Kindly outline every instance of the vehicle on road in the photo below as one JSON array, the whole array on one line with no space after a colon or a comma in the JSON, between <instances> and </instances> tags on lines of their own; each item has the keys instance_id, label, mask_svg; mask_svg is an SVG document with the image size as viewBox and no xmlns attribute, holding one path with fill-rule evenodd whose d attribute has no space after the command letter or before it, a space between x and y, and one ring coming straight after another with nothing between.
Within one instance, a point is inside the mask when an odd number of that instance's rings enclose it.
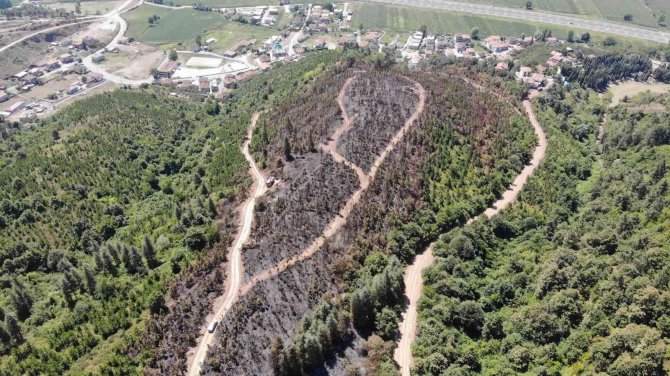
<instances>
[{"instance_id":1,"label":"vehicle on road","mask_svg":"<svg viewBox=\"0 0 670 376\"><path fill-rule=\"evenodd\" d=\"M210 323L207 329L209 333L213 333L216 328L218 325L219 321L217 320L215 320Z\"/></svg>"}]
</instances>

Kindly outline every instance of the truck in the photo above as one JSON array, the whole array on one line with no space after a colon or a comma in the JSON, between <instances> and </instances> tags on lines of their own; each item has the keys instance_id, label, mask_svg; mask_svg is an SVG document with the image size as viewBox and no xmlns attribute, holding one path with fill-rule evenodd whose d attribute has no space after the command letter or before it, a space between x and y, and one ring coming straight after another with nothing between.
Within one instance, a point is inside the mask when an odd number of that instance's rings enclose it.
<instances>
[{"instance_id":1,"label":"truck","mask_svg":"<svg viewBox=\"0 0 670 376\"><path fill-rule=\"evenodd\" d=\"M220 321L216 320L210 323L207 329L209 333L213 333L219 322Z\"/></svg>"}]
</instances>

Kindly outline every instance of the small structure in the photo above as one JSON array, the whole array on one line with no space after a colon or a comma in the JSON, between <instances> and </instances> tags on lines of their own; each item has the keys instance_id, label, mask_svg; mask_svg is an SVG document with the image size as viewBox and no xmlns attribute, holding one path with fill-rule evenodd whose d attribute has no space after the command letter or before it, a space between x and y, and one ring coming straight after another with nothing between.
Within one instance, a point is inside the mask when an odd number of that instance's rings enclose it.
<instances>
[{"instance_id":1,"label":"small structure","mask_svg":"<svg viewBox=\"0 0 670 376\"><path fill-rule=\"evenodd\" d=\"M199 89L201 93L209 93L210 91L210 86L209 81L204 80L199 82Z\"/></svg>"},{"instance_id":2,"label":"small structure","mask_svg":"<svg viewBox=\"0 0 670 376\"><path fill-rule=\"evenodd\" d=\"M315 49L319 50L323 50L326 46L326 43L324 39L317 39L315 42Z\"/></svg>"},{"instance_id":3,"label":"small structure","mask_svg":"<svg viewBox=\"0 0 670 376\"><path fill-rule=\"evenodd\" d=\"M496 70L506 71L509 70L509 65L505 62L499 62L495 67Z\"/></svg>"},{"instance_id":4,"label":"small structure","mask_svg":"<svg viewBox=\"0 0 670 376\"><path fill-rule=\"evenodd\" d=\"M24 71L22 71L13 76L15 79L19 80L23 80L28 76L28 72Z\"/></svg>"},{"instance_id":5,"label":"small structure","mask_svg":"<svg viewBox=\"0 0 670 376\"><path fill-rule=\"evenodd\" d=\"M213 44L217 42L217 39L213 38L210 38L206 40L206 44L209 45Z\"/></svg>"},{"instance_id":6,"label":"small structure","mask_svg":"<svg viewBox=\"0 0 670 376\"><path fill-rule=\"evenodd\" d=\"M272 176L268 178L266 182L266 186L267 188L271 188L277 181L277 179L273 176Z\"/></svg>"},{"instance_id":7,"label":"small structure","mask_svg":"<svg viewBox=\"0 0 670 376\"><path fill-rule=\"evenodd\" d=\"M45 63L44 68L48 71L52 71L59 68L60 66L60 64L58 60L53 59L48 61Z\"/></svg>"},{"instance_id":8,"label":"small structure","mask_svg":"<svg viewBox=\"0 0 670 376\"><path fill-rule=\"evenodd\" d=\"M92 55L92 61L95 63L99 63L105 60L106 58L107 57L103 54Z\"/></svg>"},{"instance_id":9,"label":"small structure","mask_svg":"<svg viewBox=\"0 0 670 376\"><path fill-rule=\"evenodd\" d=\"M9 95L4 91L0 91L0 103L4 102L8 100L9 100Z\"/></svg>"},{"instance_id":10,"label":"small structure","mask_svg":"<svg viewBox=\"0 0 670 376\"><path fill-rule=\"evenodd\" d=\"M66 53L59 56L59 58L60 62L64 64L72 63L74 60L73 55L69 53Z\"/></svg>"},{"instance_id":11,"label":"small structure","mask_svg":"<svg viewBox=\"0 0 670 376\"><path fill-rule=\"evenodd\" d=\"M233 58L237 56L237 52L233 50L228 50L223 53L223 55L224 57L229 58Z\"/></svg>"},{"instance_id":12,"label":"small structure","mask_svg":"<svg viewBox=\"0 0 670 376\"><path fill-rule=\"evenodd\" d=\"M67 94L70 95L76 94L80 89L78 85L76 84L74 84L70 86L66 91Z\"/></svg>"},{"instance_id":13,"label":"small structure","mask_svg":"<svg viewBox=\"0 0 670 376\"><path fill-rule=\"evenodd\" d=\"M171 77L172 75L176 70L178 66L178 62L173 60L168 60L163 63L157 68L157 75L160 77Z\"/></svg>"}]
</instances>

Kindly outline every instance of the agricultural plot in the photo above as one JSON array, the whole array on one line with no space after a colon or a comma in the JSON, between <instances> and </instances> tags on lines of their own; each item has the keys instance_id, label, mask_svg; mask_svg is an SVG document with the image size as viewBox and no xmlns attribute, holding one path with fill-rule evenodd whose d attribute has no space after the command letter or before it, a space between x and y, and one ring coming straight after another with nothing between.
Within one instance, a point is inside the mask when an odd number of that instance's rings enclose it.
<instances>
[{"instance_id":1,"label":"agricultural plot","mask_svg":"<svg viewBox=\"0 0 670 376\"><path fill-rule=\"evenodd\" d=\"M218 41L209 47L211 51L221 53L229 49L242 40L247 39L256 39L259 43L269 38L271 36L279 33L275 30L264 27L255 26L233 22L228 22L221 26L211 30L206 33L203 39L206 40L210 38L214 38Z\"/></svg>"},{"instance_id":2,"label":"agricultural plot","mask_svg":"<svg viewBox=\"0 0 670 376\"><path fill-rule=\"evenodd\" d=\"M560 38L566 38L568 29L563 29L553 26L547 26L516 21L490 18L459 13L391 6L360 4L354 4L354 10L353 25L363 24L365 29L381 29L396 32L409 32L417 29L422 25L426 25L429 33L447 33L462 32L469 33L472 28L477 27L482 34L521 35L521 34L532 35L539 32L546 28L551 29L554 35ZM400 42L404 43L406 37L401 34Z\"/></svg>"},{"instance_id":3,"label":"agricultural plot","mask_svg":"<svg viewBox=\"0 0 670 376\"><path fill-rule=\"evenodd\" d=\"M275 5L277 3L265 0L172 0L170 1L165 1L166 4L174 3L175 6L182 5L193 5L198 4L203 6L216 8L237 7L257 6L266 5Z\"/></svg>"},{"instance_id":4,"label":"agricultural plot","mask_svg":"<svg viewBox=\"0 0 670 376\"><path fill-rule=\"evenodd\" d=\"M171 9L149 6L141 6L136 9L125 14L124 17L128 23L128 27L127 36L135 38L142 42L152 44L163 44L173 42L180 42L194 39L196 35L227 22L222 14L215 12L203 12L190 9ZM151 26L148 21L149 17L153 16L154 14L160 17L157 24Z\"/></svg>"},{"instance_id":5,"label":"agricultural plot","mask_svg":"<svg viewBox=\"0 0 670 376\"><path fill-rule=\"evenodd\" d=\"M89 1L81 2L81 15L91 15L104 14L114 9L123 3L123 1L114 0L116 1ZM66 2L60 2L50 3L44 4L53 9L64 9L68 11L74 11L76 6L76 2Z\"/></svg>"}]
</instances>

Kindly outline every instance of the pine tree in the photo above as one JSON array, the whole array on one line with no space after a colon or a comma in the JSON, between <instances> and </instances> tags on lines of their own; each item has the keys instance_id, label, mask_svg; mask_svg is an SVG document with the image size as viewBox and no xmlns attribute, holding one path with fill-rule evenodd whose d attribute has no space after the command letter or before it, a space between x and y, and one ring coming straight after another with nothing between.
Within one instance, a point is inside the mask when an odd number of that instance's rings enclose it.
<instances>
[{"instance_id":1,"label":"pine tree","mask_svg":"<svg viewBox=\"0 0 670 376\"><path fill-rule=\"evenodd\" d=\"M63 294L63 296L67 304L70 308L74 306L75 301L73 296L74 292L74 287L71 283L69 279L65 275L61 281L61 290Z\"/></svg>"},{"instance_id":2,"label":"pine tree","mask_svg":"<svg viewBox=\"0 0 670 376\"><path fill-rule=\"evenodd\" d=\"M290 161L292 160L292 151L290 142L287 137L284 140L284 144L283 148L284 152L285 160Z\"/></svg>"},{"instance_id":3,"label":"pine tree","mask_svg":"<svg viewBox=\"0 0 670 376\"><path fill-rule=\"evenodd\" d=\"M86 289L90 295L95 296L96 294L96 283L95 274L93 270L87 265L83 265L83 272Z\"/></svg>"},{"instance_id":4,"label":"pine tree","mask_svg":"<svg viewBox=\"0 0 670 376\"><path fill-rule=\"evenodd\" d=\"M10 292L9 297L10 302L14 309L19 320L24 320L30 316L33 303L33 301L31 297L27 291L24 286L17 278L13 278L11 284L12 282L12 288Z\"/></svg>"},{"instance_id":5,"label":"pine tree","mask_svg":"<svg viewBox=\"0 0 670 376\"><path fill-rule=\"evenodd\" d=\"M147 264L150 269L154 268L158 265L158 261L156 257L156 253L154 245L151 239L146 234L143 238L143 254Z\"/></svg>"},{"instance_id":6,"label":"pine tree","mask_svg":"<svg viewBox=\"0 0 670 376\"><path fill-rule=\"evenodd\" d=\"M208 209L210 214L210 218L216 218L218 214L218 211L214 202L211 197L208 200Z\"/></svg>"},{"instance_id":7,"label":"pine tree","mask_svg":"<svg viewBox=\"0 0 670 376\"><path fill-rule=\"evenodd\" d=\"M5 318L5 324L8 334L10 338L14 343L18 343L23 341L22 333L17 318L12 315L7 315Z\"/></svg>"}]
</instances>

